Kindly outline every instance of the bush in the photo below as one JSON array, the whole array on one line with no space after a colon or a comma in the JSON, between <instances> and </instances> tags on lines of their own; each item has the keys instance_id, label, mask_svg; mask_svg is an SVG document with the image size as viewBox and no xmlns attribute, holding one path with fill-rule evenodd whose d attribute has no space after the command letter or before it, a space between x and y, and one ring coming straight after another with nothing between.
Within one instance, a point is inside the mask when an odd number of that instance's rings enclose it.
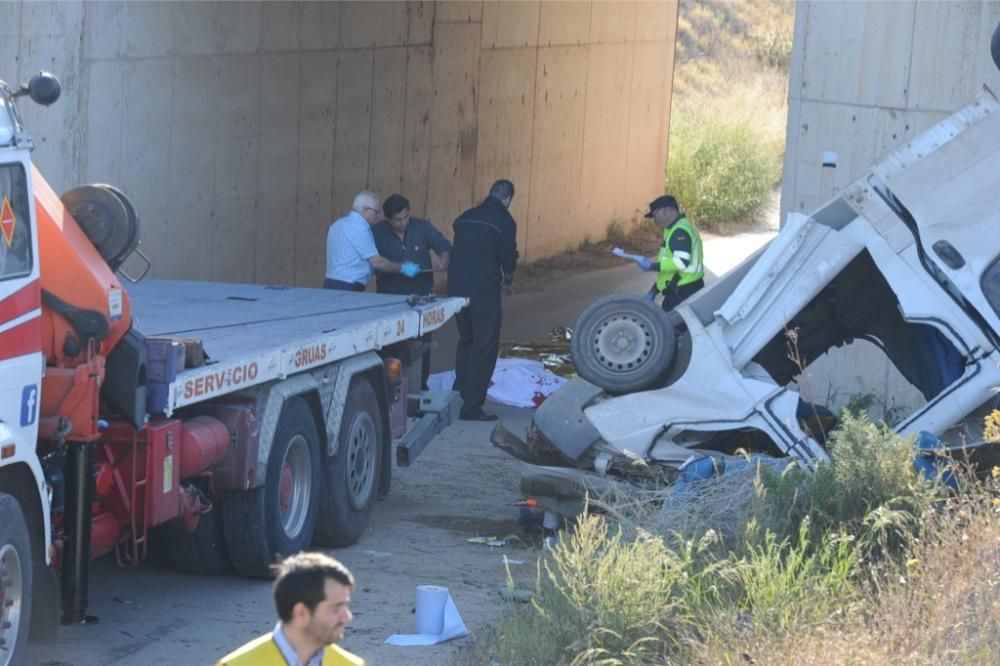
<instances>
[{"instance_id":1,"label":"bush","mask_svg":"<svg viewBox=\"0 0 1000 666\"><path fill-rule=\"evenodd\" d=\"M912 439L900 436L887 426L873 423L844 411L840 428L831 435L830 452L831 464L819 466L811 475L795 468L779 475L768 469L761 469L763 506L757 512L767 518L766 528L785 538L794 538L804 520L808 521L813 541L834 530L843 530L856 537L865 557L901 554L910 537L919 528L922 519L942 493L940 487L925 482L913 469L914 446Z\"/></svg>"},{"instance_id":2,"label":"bush","mask_svg":"<svg viewBox=\"0 0 1000 666\"><path fill-rule=\"evenodd\" d=\"M682 0L679 13L667 171L667 190L680 198L695 223L709 229L763 214L771 189L779 183L786 134L788 70L791 53L795 4L778 0Z\"/></svg>"},{"instance_id":3,"label":"bush","mask_svg":"<svg viewBox=\"0 0 1000 666\"><path fill-rule=\"evenodd\" d=\"M711 583L715 568L699 556L711 542L710 537L676 552L667 548L661 539L649 534L632 539L623 538L623 533L595 516L581 516L572 534L563 533L550 558L540 563L535 602L525 611L513 613L502 621L472 663L501 663L505 666L544 664L600 664L611 665L663 663L693 637L700 624L697 614L705 598L715 598Z\"/></svg>"},{"instance_id":4,"label":"bush","mask_svg":"<svg viewBox=\"0 0 1000 666\"><path fill-rule=\"evenodd\" d=\"M703 522L683 523L664 516L650 490L637 491L637 498L603 498L606 511L619 522L614 527L604 518L581 516L573 533L561 533L558 546L540 561L534 601L530 607L512 610L477 647L469 663L524 664L588 664L739 663L750 654L756 663L825 663L830 654L856 655L843 663L863 663L873 655L892 655L893 645L906 644L912 663L928 663L918 657L929 646L918 639L923 628L934 633L935 646L927 654L943 655L954 627L935 611L941 580L956 588L946 596L955 619L971 608L987 617L989 631L1000 630L1000 606L979 592L972 572L979 566L1000 584L996 544L1000 542L1000 511L990 495L970 493L949 501L960 509L947 510L943 490L918 477L912 467L913 441L848 413L843 416L841 429L831 434L831 461L809 475L793 466L780 473L765 466L734 481L750 488L732 490L744 506L730 505L730 511L746 520L738 544L710 530L701 534L666 532L687 524L696 531ZM962 653L974 661L982 655L994 657L990 636L969 626ZM893 621L903 615L920 630ZM670 488L658 491L664 509ZM982 527L983 535L970 540L969 533ZM802 636L825 648L804 645ZM974 554L974 564L960 562Z\"/></svg>"},{"instance_id":5,"label":"bush","mask_svg":"<svg viewBox=\"0 0 1000 666\"><path fill-rule=\"evenodd\" d=\"M793 43L791 34L784 30L766 30L750 33L748 37L751 48L755 56L760 63L766 66L784 71L788 70L790 62Z\"/></svg>"},{"instance_id":6,"label":"bush","mask_svg":"<svg viewBox=\"0 0 1000 666\"><path fill-rule=\"evenodd\" d=\"M783 664L823 665L831 663L846 664L1000 664L1000 607L994 591L1000 586L1000 510L996 496L998 476L995 468L993 482L983 486L966 477L967 491L942 503L939 510L926 515L906 560L887 568L874 587L860 582L853 583L853 598L857 600L849 612L834 612L822 627L791 623L779 632L768 626L728 627L711 642L703 642L691 661L695 663L736 663L749 660L758 665Z\"/></svg>"},{"instance_id":7,"label":"bush","mask_svg":"<svg viewBox=\"0 0 1000 666\"><path fill-rule=\"evenodd\" d=\"M772 189L780 180L781 167L780 158L768 143L768 138L754 128L751 120L714 114L697 115L679 108L672 111L670 141L667 168L667 190L676 196L696 224L707 228L718 227L745 218L760 209L766 201Z\"/></svg>"}]
</instances>

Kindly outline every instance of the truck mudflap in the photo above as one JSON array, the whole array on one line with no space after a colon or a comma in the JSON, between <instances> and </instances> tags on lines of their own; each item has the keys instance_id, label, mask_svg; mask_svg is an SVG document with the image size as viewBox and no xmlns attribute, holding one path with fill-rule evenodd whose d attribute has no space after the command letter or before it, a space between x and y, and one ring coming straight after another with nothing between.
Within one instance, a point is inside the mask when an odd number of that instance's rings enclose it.
<instances>
[{"instance_id":1,"label":"truck mudflap","mask_svg":"<svg viewBox=\"0 0 1000 666\"><path fill-rule=\"evenodd\" d=\"M461 401L458 393L453 391L426 391L408 397L411 416L416 419L407 432L396 444L396 462L399 467L409 466L422 452L433 438L458 418Z\"/></svg>"}]
</instances>

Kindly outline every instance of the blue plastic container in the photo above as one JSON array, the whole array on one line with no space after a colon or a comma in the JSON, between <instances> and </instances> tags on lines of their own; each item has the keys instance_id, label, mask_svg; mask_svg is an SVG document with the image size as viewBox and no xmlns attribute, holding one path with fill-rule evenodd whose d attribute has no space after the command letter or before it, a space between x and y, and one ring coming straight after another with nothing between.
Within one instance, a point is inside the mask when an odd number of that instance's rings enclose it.
<instances>
[{"instance_id":1,"label":"blue plastic container","mask_svg":"<svg viewBox=\"0 0 1000 666\"><path fill-rule=\"evenodd\" d=\"M954 489L958 489L958 481L950 470L952 460L946 456L947 450L943 445L939 437L927 431L921 431L918 435L915 442L918 452L913 458L913 468L926 479L930 481L936 481L939 477L942 484Z\"/></svg>"}]
</instances>

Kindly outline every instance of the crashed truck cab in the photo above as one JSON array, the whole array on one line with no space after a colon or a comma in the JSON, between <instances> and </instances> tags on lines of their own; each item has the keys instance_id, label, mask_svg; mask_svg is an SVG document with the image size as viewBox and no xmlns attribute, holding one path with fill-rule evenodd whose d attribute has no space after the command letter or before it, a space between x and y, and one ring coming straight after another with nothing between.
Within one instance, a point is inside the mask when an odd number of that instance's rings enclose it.
<instances>
[{"instance_id":1,"label":"crashed truck cab","mask_svg":"<svg viewBox=\"0 0 1000 666\"><path fill-rule=\"evenodd\" d=\"M883 358L886 368L886 418L902 434L930 431L954 443L981 443L981 419L962 422L968 415L991 407L1000 379L1000 103L989 89L977 100L893 152L809 216L791 213L779 234L769 244L667 315L643 299L615 295L596 302L581 316L574 331L572 353L579 375L539 407L525 441L500 427L494 434L494 443L518 457L547 467L525 476L521 489L532 495L569 495L567 484L575 490L601 490L611 478L630 476L672 478L684 465L709 456L722 460L749 452L792 457L809 469L827 458L824 438L836 419L825 403L838 388L830 377L863 375L867 368L844 368L845 359ZM843 348L867 346L867 355L843 355Z\"/></svg>"}]
</instances>

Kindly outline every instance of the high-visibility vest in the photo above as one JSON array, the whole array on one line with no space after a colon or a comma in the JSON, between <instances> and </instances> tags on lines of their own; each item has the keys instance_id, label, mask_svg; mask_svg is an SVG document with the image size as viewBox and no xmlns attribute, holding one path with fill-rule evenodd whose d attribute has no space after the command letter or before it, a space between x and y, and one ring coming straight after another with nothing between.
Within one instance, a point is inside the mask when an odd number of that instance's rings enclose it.
<instances>
[{"instance_id":1,"label":"high-visibility vest","mask_svg":"<svg viewBox=\"0 0 1000 666\"><path fill-rule=\"evenodd\" d=\"M660 270L656 283L657 290L662 292L678 276L675 286L682 286L702 279L704 274L703 263L703 252L701 239L693 224L685 217L681 217L672 225L663 231L664 241L658 256ZM688 233L692 241L690 256L686 257L679 253L675 254L670 248L671 237L678 232Z\"/></svg>"},{"instance_id":2,"label":"high-visibility vest","mask_svg":"<svg viewBox=\"0 0 1000 666\"><path fill-rule=\"evenodd\" d=\"M285 664L285 660L273 639L272 634L268 633L242 646L219 661L218 666L271 666ZM336 645L329 645L324 648L323 658L321 662L322 666L364 666L364 661L359 657L350 653Z\"/></svg>"}]
</instances>

